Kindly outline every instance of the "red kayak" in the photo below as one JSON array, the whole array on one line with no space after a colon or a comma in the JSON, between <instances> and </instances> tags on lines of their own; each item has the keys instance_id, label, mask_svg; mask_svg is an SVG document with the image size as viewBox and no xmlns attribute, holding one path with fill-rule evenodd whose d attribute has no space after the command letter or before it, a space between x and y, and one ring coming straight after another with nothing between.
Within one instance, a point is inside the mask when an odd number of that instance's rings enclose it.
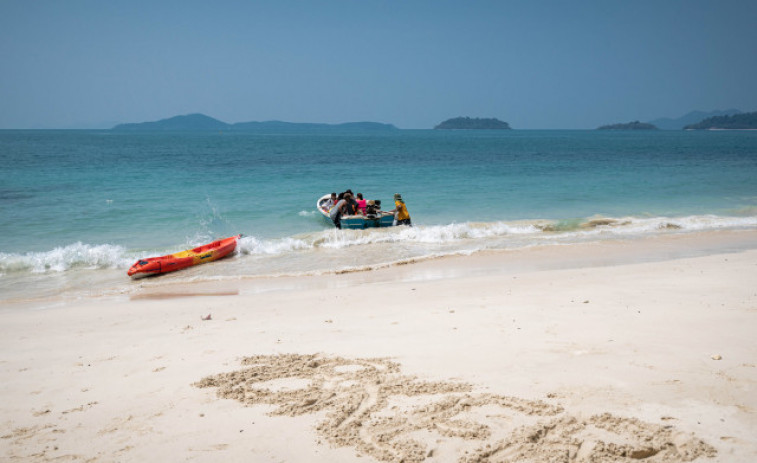
<instances>
[{"instance_id":1,"label":"red kayak","mask_svg":"<svg viewBox=\"0 0 757 463\"><path fill-rule=\"evenodd\" d=\"M127 271L128 275L133 278L138 278L170 272L223 258L233 252L241 235L235 236L215 241L211 243L192 249L169 255L158 257L145 258L138 261Z\"/></svg>"}]
</instances>

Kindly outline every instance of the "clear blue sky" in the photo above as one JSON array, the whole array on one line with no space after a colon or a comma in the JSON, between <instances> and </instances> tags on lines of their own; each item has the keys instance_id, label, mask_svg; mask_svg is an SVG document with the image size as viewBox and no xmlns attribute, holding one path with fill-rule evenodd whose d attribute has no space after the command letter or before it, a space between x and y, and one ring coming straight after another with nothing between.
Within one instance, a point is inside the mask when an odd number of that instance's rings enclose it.
<instances>
[{"instance_id":1,"label":"clear blue sky","mask_svg":"<svg viewBox=\"0 0 757 463\"><path fill-rule=\"evenodd\" d=\"M757 110L757 1L704 0L564 1L376 1L372 0L316 1L203 1L0 0L0 128L94 128L200 112L227 122L275 120L313 122L371 121L392 123L401 128L427 128L454 116L496 117L518 128L593 128L606 123L680 116L692 110L728 109Z\"/></svg>"}]
</instances>

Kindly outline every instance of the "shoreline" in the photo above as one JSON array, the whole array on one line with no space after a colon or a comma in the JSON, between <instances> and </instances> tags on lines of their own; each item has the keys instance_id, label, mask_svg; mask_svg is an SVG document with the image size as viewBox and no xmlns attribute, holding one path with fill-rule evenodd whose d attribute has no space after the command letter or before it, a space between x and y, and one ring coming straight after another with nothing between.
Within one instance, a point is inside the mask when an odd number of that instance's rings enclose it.
<instances>
[{"instance_id":1,"label":"shoreline","mask_svg":"<svg viewBox=\"0 0 757 463\"><path fill-rule=\"evenodd\" d=\"M514 271L540 270L619 265L627 263L651 262L753 249L757 249L757 230L718 230L673 234L665 234L627 238L595 240L582 242L539 244L509 249L490 249L423 257L413 257L403 260L323 272L319 271L276 275L232 275L227 273L217 276L206 271L216 265L222 273L226 266L237 266L237 262L225 260L151 278L132 280L122 275L125 271L105 270L113 275L95 277L94 289L71 290L72 286L86 283L85 276L75 276L67 289L50 296L48 289L44 295L21 297L0 300L0 312L18 307L61 306L92 298L149 298L151 292L176 294L196 292L198 287L223 288L215 291L241 291L243 287L253 288L252 291L265 291L278 287L293 289L319 287L321 279L342 276L341 284L358 284L377 279L381 281L424 278L416 274L424 274L428 278L445 278L450 276L449 268L454 268L454 276L463 276L470 272L481 274L496 272L509 267ZM372 277L347 277L351 275L367 273ZM448 270L436 271L437 266Z\"/></svg>"},{"instance_id":2,"label":"shoreline","mask_svg":"<svg viewBox=\"0 0 757 463\"><path fill-rule=\"evenodd\" d=\"M449 279L497 274L508 275L527 272L647 263L740 252L757 248L757 231L729 231L700 232L691 234L642 237L632 240L610 240L562 245L538 245L526 248L486 250L473 253L437 256L316 274L269 276L245 276L193 281L178 281L142 280L138 287L124 295L130 298L171 297L223 293L252 294L272 291L316 289L321 287L342 288L378 282L399 282Z\"/></svg>"},{"instance_id":3,"label":"shoreline","mask_svg":"<svg viewBox=\"0 0 757 463\"><path fill-rule=\"evenodd\" d=\"M96 296L112 296L131 293L141 286L205 283L215 281L252 280L289 278L305 279L325 275L372 271L431 261L461 258L499 252L513 253L517 257L523 251L556 247L580 248L605 243L625 243L648 254L645 259L661 259L654 249L651 254L645 249L655 242L684 243L691 240L693 248L704 244L708 253L726 250L757 248L754 218L731 218L722 223L726 228L711 228L713 217L684 217L685 225L669 218L635 219L587 218L585 222L568 224L566 229L558 223L548 224L531 221L456 224L366 233L339 233L324 231L288 238L283 241L258 241L254 236L242 238L234 255L227 259L140 281L139 286L124 276L125 270L138 259L146 257L144 253L125 256L124 249L114 245L92 245L77 243L38 254L3 254L0 264L0 309L19 302L38 303L49 300L74 300ZM679 249L675 254L662 248L665 258L687 255ZM176 249L165 249L163 253L176 253Z\"/></svg>"},{"instance_id":4,"label":"shoreline","mask_svg":"<svg viewBox=\"0 0 757 463\"><path fill-rule=\"evenodd\" d=\"M60 304L40 311L36 301L4 307L0 341L3 403L0 425L0 455L34 462L61 457L70 461L220 460L345 462L386 461L403 454L408 461L496 461L522 453L535 461L572 451L576 461L624 461L609 453L607 443L625 447L628 455L659 461L749 462L757 458L757 348L753 340L757 302L757 235L753 232L719 232L691 235L490 252L437 259L369 271L312 276L146 285L128 294L46 302ZM251 406L216 396L217 391L232 391L227 374L244 369L241 359L251 356L270 375L260 382L247 378L243 397ZM470 405L430 416L421 413L427 403L460 403L461 398ZM551 435L522 447L518 435L551 425ZM328 417L352 403L355 412L333 427ZM387 396L377 384L397 382L400 392ZM307 389L313 385L334 391L329 400ZM379 425L391 421L395 435ZM313 373L303 374L302 365L313 365ZM197 387L212 376L213 387ZM379 435L388 435L386 445L377 444ZM484 458L486 444L496 451Z\"/></svg>"}]
</instances>

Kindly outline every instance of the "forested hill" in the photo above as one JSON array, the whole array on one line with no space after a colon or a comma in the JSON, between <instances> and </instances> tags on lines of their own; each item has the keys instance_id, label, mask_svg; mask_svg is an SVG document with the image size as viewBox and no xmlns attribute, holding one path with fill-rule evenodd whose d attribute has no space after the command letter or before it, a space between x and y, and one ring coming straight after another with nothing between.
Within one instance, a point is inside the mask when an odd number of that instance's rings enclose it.
<instances>
[{"instance_id":1,"label":"forested hill","mask_svg":"<svg viewBox=\"0 0 757 463\"><path fill-rule=\"evenodd\" d=\"M646 122L650 123L663 130L682 130L686 125L695 124L707 118L718 116L732 115L741 113L741 111L737 109L728 109L726 110L700 111L698 110L690 112L677 118L659 118Z\"/></svg>"},{"instance_id":2,"label":"forested hill","mask_svg":"<svg viewBox=\"0 0 757 463\"><path fill-rule=\"evenodd\" d=\"M459 117L446 120L434 127L434 129L485 129L506 130L511 129L508 123L499 120L495 118L480 118Z\"/></svg>"},{"instance_id":3,"label":"forested hill","mask_svg":"<svg viewBox=\"0 0 757 463\"><path fill-rule=\"evenodd\" d=\"M203 114L191 114L189 115L183 115L151 122L133 123L121 124L116 126L111 130L122 131L150 131L195 130L224 130L228 128L229 124L210 117Z\"/></svg>"},{"instance_id":4,"label":"forested hill","mask_svg":"<svg viewBox=\"0 0 757 463\"><path fill-rule=\"evenodd\" d=\"M598 130L655 130L659 129L654 125L649 123L644 123L637 121L626 123L621 123L606 125L599 127Z\"/></svg>"},{"instance_id":5,"label":"forested hill","mask_svg":"<svg viewBox=\"0 0 757 463\"><path fill-rule=\"evenodd\" d=\"M374 122L350 122L338 124L312 123L296 123L279 121L245 122L229 124L202 114L190 114L149 122L121 124L112 128L116 131L220 131L271 132L275 133L284 132L345 131L371 131L398 130L394 125Z\"/></svg>"},{"instance_id":6,"label":"forested hill","mask_svg":"<svg viewBox=\"0 0 757 463\"><path fill-rule=\"evenodd\" d=\"M683 130L696 130L719 129L757 129L757 112L751 112L739 114L713 117L705 119L698 123L685 126Z\"/></svg>"}]
</instances>

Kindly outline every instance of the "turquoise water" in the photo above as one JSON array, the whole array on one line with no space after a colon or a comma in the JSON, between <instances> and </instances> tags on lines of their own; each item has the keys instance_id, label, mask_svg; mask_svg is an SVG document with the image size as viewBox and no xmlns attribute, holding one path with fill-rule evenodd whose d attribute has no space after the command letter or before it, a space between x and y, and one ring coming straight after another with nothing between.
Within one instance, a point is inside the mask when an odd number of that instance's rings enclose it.
<instances>
[{"instance_id":1,"label":"turquoise water","mask_svg":"<svg viewBox=\"0 0 757 463\"><path fill-rule=\"evenodd\" d=\"M15 299L20 282L39 295L78 290L94 284L104 292L130 287L124 271L139 257L175 252L224 236L246 234L234 258L167 277L163 280L315 273L391 263L406 259L545 244L715 229L757 229L757 131L678 132L546 131L460 131L402 130L380 133L278 134L208 133L119 133L107 131L0 131L0 299ZM404 194L415 228L337 232L314 211L315 200L323 194L349 188L390 206L395 191ZM617 222L591 222L601 216Z\"/></svg>"}]
</instances>

